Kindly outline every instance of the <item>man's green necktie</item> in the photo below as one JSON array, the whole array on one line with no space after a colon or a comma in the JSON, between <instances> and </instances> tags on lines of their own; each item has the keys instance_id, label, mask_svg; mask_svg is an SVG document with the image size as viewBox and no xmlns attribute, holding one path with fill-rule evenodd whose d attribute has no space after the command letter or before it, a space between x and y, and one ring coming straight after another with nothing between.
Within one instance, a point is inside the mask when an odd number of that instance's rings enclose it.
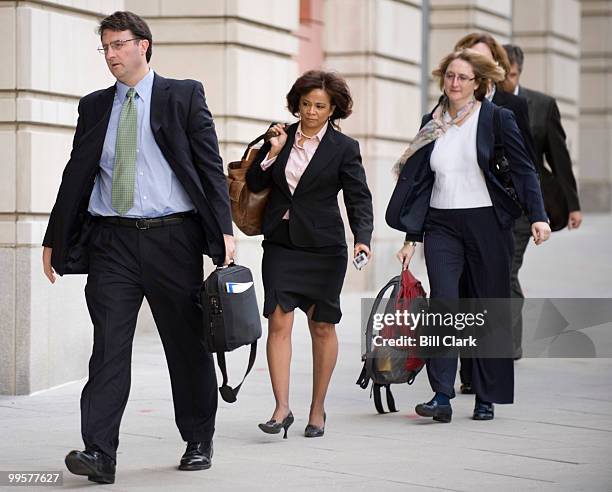
<instances>
[{"instance_id":1,"label":"man's green necktie","mask_svg":"<svg viewBox=\"0 0 612 492\"><path fill-rule=\"evenodd\" d=\"M127 99L122 106L117 133L115 151L115 157L112 184L112 207L121 215L125 215L133 206L134 201L136 150L137 150L137 110L134 98L135 94L134 88L130 88L127 93Z\"/></svg>"}]
</instances>

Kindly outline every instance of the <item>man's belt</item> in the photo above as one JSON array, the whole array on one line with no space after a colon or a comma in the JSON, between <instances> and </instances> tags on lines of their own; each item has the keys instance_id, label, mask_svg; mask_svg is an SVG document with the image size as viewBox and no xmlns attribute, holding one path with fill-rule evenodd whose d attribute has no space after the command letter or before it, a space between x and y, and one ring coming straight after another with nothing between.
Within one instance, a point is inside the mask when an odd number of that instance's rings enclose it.
<instances>
[{"instance_id":1,"label":"man's belt","mask_svg":"<svg viewBox=\"0 0 612 492\"><path fill-rule=\"evenodd\" d=\"M112 216L96 217L95 219L103 223L134 228L141 230L179 224L183 222L187 218L193 218L196 214L193 212L188 212L184 213L178 213L156 218L131 218Z\"/></svg>"}]
</instances>

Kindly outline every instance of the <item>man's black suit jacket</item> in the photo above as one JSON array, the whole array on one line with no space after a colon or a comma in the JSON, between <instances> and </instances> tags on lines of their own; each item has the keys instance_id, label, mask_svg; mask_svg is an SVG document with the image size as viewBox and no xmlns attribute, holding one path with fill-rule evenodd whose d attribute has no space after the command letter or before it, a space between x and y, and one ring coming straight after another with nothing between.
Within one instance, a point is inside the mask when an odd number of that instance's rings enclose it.
<instances>
[{"instance_id":1,"label":"man's black suit jacket","mask_svg":"<svg viewBox=\"0 0 612 492\"><path fill-rule=\"evenodd\" d=\"M531 130L533 136L536 168L542 177L550 173L544 166L544 156L563 192L569 211L578 211L580 207L575 177L573 173L570 155L566 143L566 136L561 123L560 111L554 98L545 94L519 86L519 95L525 98L528 105ZM545 197L547 208L550 204L546 195Z\"/></svg>"},{"instance_id":2,"label":"man's black suit jacket","mask_svg":"<svg viewBox=\"0 0 612 492\"><path fill-rule=\"evenodd\" d=\"M423 241L424 225L429 207L435 178L435 174L430 168L430 158L435 142L430 142L411 156L403 167L386 211L386 221L392 228L405 232L407 240ZM548 221L535 168L525 148L524 141L518 128L513 113L507 109L500 109L504 139L504 153L510 164L512 179L516 192L530 222ZM482 171L497 219L501 227L506 229L512 227L516 218L520 217L522 211L506 192L503 186L491 171L490 163L494 153L494 104L486 100L482 100L477 127L476 147L478 164ZM422 126L432 119L432 113L423 117Z\"/></svg>"},{"instance_id":3,"label":"man's black suit jacket","mask_svg":"<svg viewBox=\"0 0 612 492\"><path fill-rule=\"evenodd\" d=\"M150 122L155 141L195 206L205 234L204 251L218 264L223 262L225 255L223 234L232 234L232 223L228 192L212 116L206 104L202 83L196 81L167 79L155 74L151 101ZM82 263L83 231L87 222L87 209L96 176L112 108L115 91L114 85L109 88L91 93L80 100L78 109L79 115L70 158L63 173L61 184L42 245L52 248L52 265L58 274L87 273L87 265Z\"/></svg>"},{"instance_id":4,"label":"man's black suit jacket","mask_svg":"<svg viewBox=\"0 0 612 492\"><path fill-rule=\"evenodd\" d=\"M305 247L319 247L341 245L346 245L344 227L337 199L338 192L342 189L350 226L354 236L354 241L369 246L373 229L372 197L366 181L366 177L361 158L358 142L336 130L330 124L319 145L292 195L287 184L285 170L295 138L298 123L290 126L287 131L288 137L284 147L271 167L263 171L260 165L271 147L267 143L260 149L247 174L247 187L255 193L271 186L271 191L264 215L262 230L266 238L281 221L286 211L290 211L289 229L291 239L296 246Z\"/></svg>"},{"instance_id":5,"label":"man's black suit jacket","mask_svg":"<svg viewBox=\"0 0 612 492\"><path fill-rule=\"evenodd\" d=\"M501 90L497 87L492 99L493 103L501 107L511 110L514 114L516 123L525 143L525 147L532 162L535 162L535 155L534 144L530 126L528 106L525 98Z\"/></svg>"}]
</instances>

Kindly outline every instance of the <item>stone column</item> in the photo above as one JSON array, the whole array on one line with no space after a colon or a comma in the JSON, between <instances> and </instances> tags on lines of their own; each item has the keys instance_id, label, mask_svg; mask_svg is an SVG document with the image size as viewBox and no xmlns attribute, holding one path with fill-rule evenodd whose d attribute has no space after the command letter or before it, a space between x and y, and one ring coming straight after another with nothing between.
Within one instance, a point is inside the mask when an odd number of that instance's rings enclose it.
<instances>
[{"instance_id":1,"label":"stone column","mask_svg":"<svg viewBox=\"0 0 612 492\"><path fill-rule=\"evenodd\" d=\"M78 7L67 6L67 2L51 0L41 1L34 0L27 2L4 1L0 5L0 25L4 34L4 48L0 54L0 150L2 154L0 179L0 394L27 394L85 376L91 346L92 330L83 295L84 276L68 276L61 278L52 286L42 274L41 245L50 210L54 202L63 169L69 156L77 114L77 102L82 95L113 83L101 56L96 51L100 41L94 30L102 13L102 2L90 1L78 2ZM103 5L110 10L123 8L123 1L109 0Z\"/></svg>"},{"instance_id":2,"label":"stone column","mask_svg":"<svg viewBox=\"0 0 612 492\"><path fill-rule=\"evenodd\" d=\"M567 135L567 142L573 162L576 163L579 153L578 145L579 79L580 67L579 54L580 32L580 3L575 0L541 0L537 2L530 0L513 0L513 43L521 47L526 55L520 85L543 92L556 98L562 117L562 123Z\"/></svg>"},{"instance_id":3,"label":"stone column","mask_svg":"<svg viewBox=\"0 0 612 492\"><path fill-rule=\"evenodd\" d=\"M300 0L300 27L297 33L299 40L299 51L298 56L299 72L302 73L308 70L321 68L324 61L324 49L323 45L325 0Z\"/></svg>"},{"instance_id":4,"label":"stone column","mask_svg":"<svg viewBox=\"0 0 612 492\"><path fill-rule=\"evenodd\" d=\"M403 240L403 235L387 227L384 218L386 207L396 181L391 167L405 149L408 141L418 130L421 108L421 2L392 0L327 0L325 14L325 67L338 71L346 77L355 103L353 115L341 123L343 131L359 141L370 188L374 198L375 230L372 245L377 259L375 268L370 268L358 274L350 265L344 291L375 290L399 270L393 256ZM349 237L349 246L354 241Z\"/></svg>"},{"instance_id":5,"label":"stone column","mask_svg":"<svg viewBox=\"0 0 612 492\"><path fill-rule=\"evenodd\" d=\"M455 43L465 35L477 31L488 32L496 38L502 45L510 40L512 28L512 0L498 0L494 2L483 0L430 0L429 71L434 69L442 58L453 50ZM437 102L440 92L438 84L431 81L429 94L431 108Z\"/></svg>"},{"instance_id":6,"label":"stone column","mask_svg":"<svg viewBox=\"0 0 612 492\"><path fill-rule=\"evenodd\" d=\"M580 145L580 175L579 184L581 192L581 205L584 211L608 212L612 211L612 27L612 0L582 0L581 5L581 20L582 24L580 78L580 114L579 123Z\"/></svg>"}]
</instances>

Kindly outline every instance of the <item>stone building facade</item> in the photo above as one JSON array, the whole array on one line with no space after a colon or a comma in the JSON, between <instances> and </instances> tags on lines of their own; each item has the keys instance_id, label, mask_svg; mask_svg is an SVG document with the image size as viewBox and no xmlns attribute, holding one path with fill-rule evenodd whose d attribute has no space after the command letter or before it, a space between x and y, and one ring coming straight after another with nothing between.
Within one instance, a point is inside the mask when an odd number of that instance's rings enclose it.
<instances>
[{"instance_id":1,"label":"stone building facade","mask_svg":"<svg viewBox=\"0 0 612 492\"><path fill-rule=\"evenodd\" d=\"M372 291L396 271L393 256L403 238L384 224L384 210L394 183L391 166L418 128L421 114L438 94L427 74L461 35L476 30L488 31L504 42L512 40L524 48L526 56L523 84L557 97L579 181L585 210L610 211L612 207L612 70L612 1L591 0L98 0L0 0L0 25L4 34L0 76L0 376L0 394L28 394L85 376L93 332L83 297L84 276L64 277L52 287L41 272L41 241L71 145L79 97L114 82L96 49L100 41L95 32L99 19L115 10L132 10L147 19L155 38L151 66L163 76L200 79L204 84L209 105L214 116L225 163L238 158L246 144L272 121L293 121L286 110L284 97L299 72L320 66L341 72L349 82L355 101L354 114L342 124L342 130L359 140L375 206L374 261L365 272L348 271L346 290ZM260 239L238 235L238 259L259 275ZM145 306L140 329L150 329L151 320Z\"/></svg>"}]
</instances>

